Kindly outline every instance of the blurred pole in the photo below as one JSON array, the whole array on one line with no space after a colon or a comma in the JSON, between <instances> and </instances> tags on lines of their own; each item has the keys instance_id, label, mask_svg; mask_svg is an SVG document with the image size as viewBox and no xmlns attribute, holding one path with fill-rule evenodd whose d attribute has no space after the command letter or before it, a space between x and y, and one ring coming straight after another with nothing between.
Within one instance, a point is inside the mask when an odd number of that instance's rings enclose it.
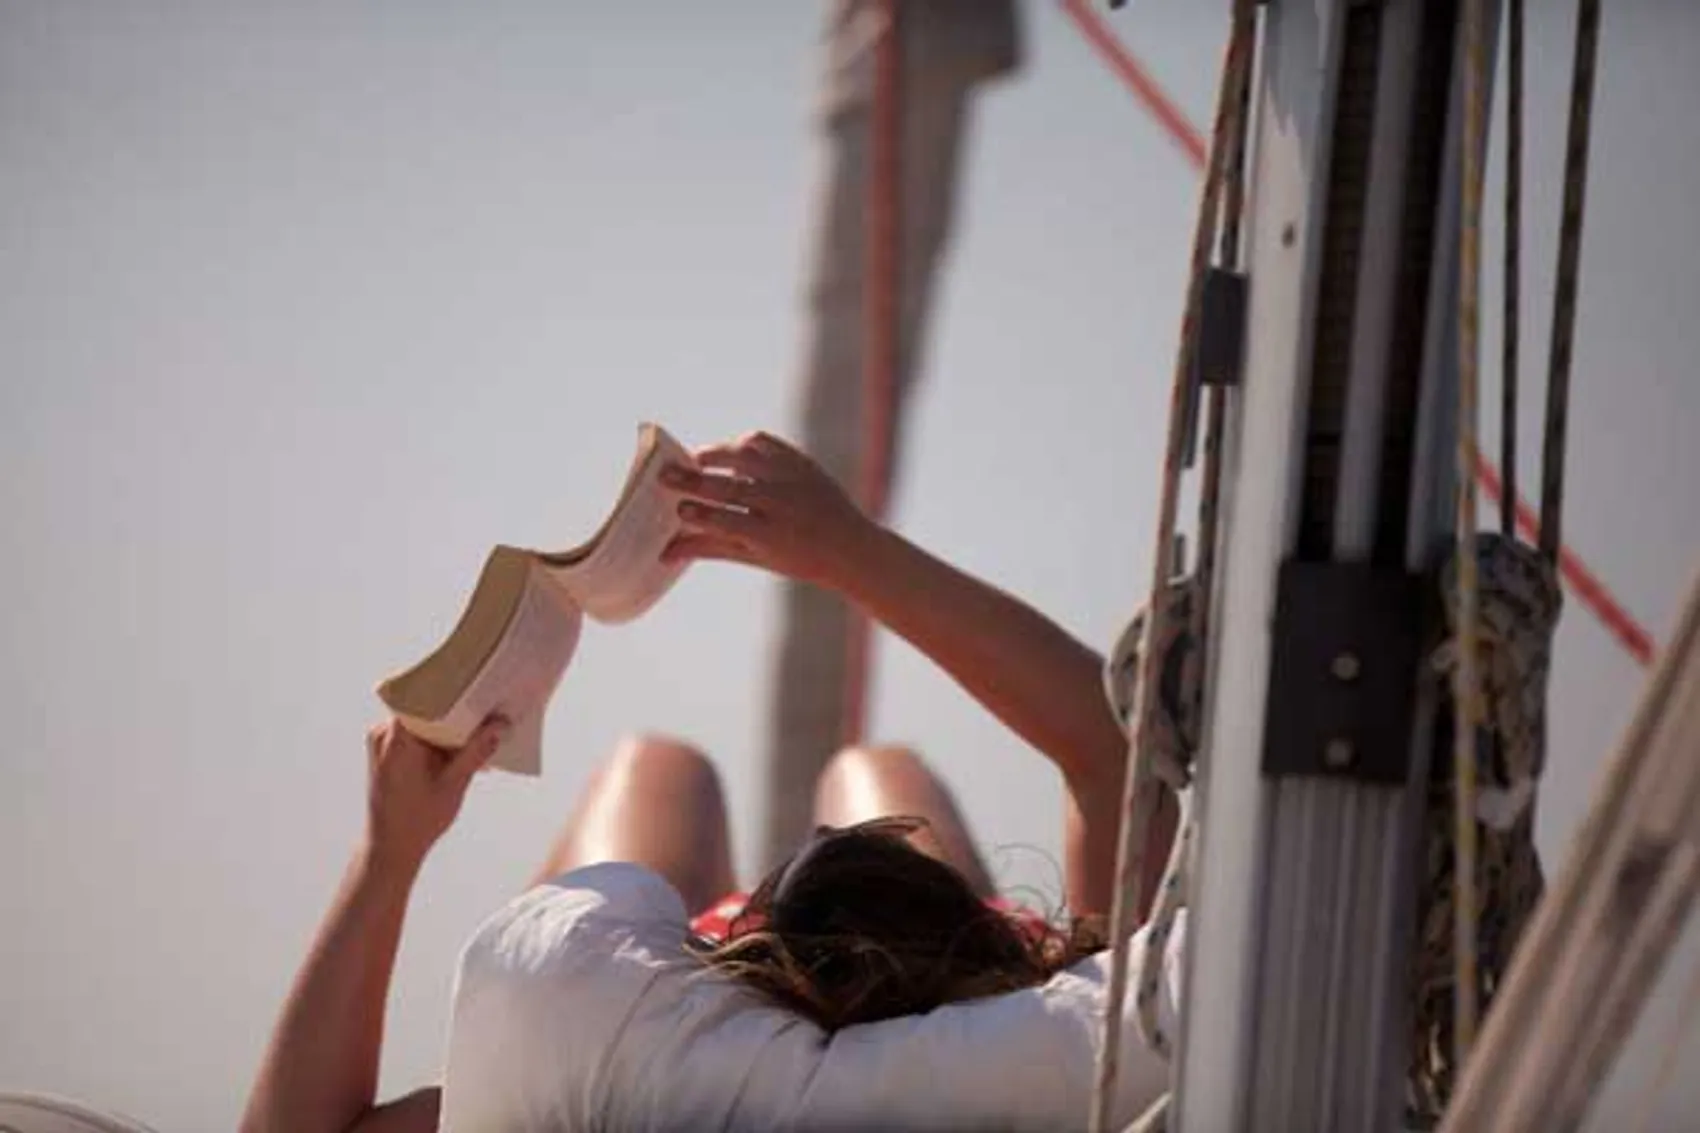
<instances>
[{"instance_id":1,"label":"blurred pole","mask_svg":"<svg viewBox=\"0 0 1700 1133\"><path fill-rule=\"evenodd\" d=\"M808 287L808 313L795 436L845 487L870 492L876 501L888 500L899 470L906 398L918 377L937 271L950 235L971 99L977 87L1018 69L1022 41L1013 0L895 0L903 7L901 49L894 83L902 92L902 116L895 160L898 182L894 304L897 329L890 349L892 388L884 421L868 421L864 404L868 222L865 212L873 160L874 90L885 0L833 0L828 9L825 91L819 119L827 157ZM865 675L851 676L853 645L850 613L840 600L808 586L783 582L782 618L776 654L766 764L768 799L761 867L769 868L790 852L810 829L814 787L820 769L846 738L862 731L851 697L868 700ZM871 442L885 452L875 485L857 483Z\"/></svg>"},{"instance_id":2,"label":"blurred pole","mask_svg":"<svg viewBox=\"0 0 1700 1133\"><path fill-rule=\"evenodd\" d=\"M869 154L864 185L863 318L861 432L855 497L866 514L882 522L887 519L899 364L902 233L901 138L904 117L901 75L904 3L899 0L879 0L880 31L874 50L874 76L869 112ZM871 681L873 624L861 611L848 610L843 706L840 723L840 747L859 743L865 738Z\"/></svg>"}]
</instances>

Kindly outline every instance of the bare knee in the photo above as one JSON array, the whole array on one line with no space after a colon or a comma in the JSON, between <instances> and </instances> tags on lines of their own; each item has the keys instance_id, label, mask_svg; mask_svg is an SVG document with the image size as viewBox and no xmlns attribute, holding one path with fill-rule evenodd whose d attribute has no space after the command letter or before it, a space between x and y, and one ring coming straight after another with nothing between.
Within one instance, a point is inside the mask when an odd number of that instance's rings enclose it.
<instances>
[{"instance_id":1,"label":"bare knee","mask_svg":"<svg viewBox=\"0 0 1700 1133\"><path fill-rule=\"evenodd\" d=\"M707 792L718 796L721 791L719 775L711 760L701 749L681 739L658 734L640 733L622 739L604 766L603 772L629 789Z\"/></svg>"},{"instance_id":2,"label":"bare knee","mask_svg":"<svg viewBox=\"0 0 1700 1133\"><path fill-rule=\"evenodd\" d=\"M703 750L681 739L657 734L637 734L622 739L597 771L586 792L584 810L616 817L621 824L631 824L646 816L688 815L699 825L724 825L724 796L718 771Z\"/></svg>"},{"instance_id":3,"label":"bare knee","mask_svg":"<svg viewBox=\"0 0 1700 1133\"><path fill-rule=\"evenodd\" d=\"M942 785L919 753L909 746L889 744L885 745L855 745L839 750L823 767L816 784L816 813L818 820L834 826L876 817L913 803L917 796L928 797L943 793Z\"/></svg>"},{"instance_id":4,"label":"bare knee","mask_svg":"<svg viewBox=\"0 0 1700 1133\"><path fill-rule=\"evenodd\" d=\"M874 778L884 779L889 777L934 780L935 775L922 756L913 747L897 744L853 745L841 749L830 758L820 773L819 782L823 788L832 781L858 781Z\"/></svg>"},{"instance_id":5,"label":"bare knee","mask_svg":"<svg viewBox=\"0 0 1700 1133\"><path fill-rule=\"evenodd\" d=\"M841 827L878 818L899 815L923 819L927 826L910 839L916 848L955 867L976 891L988 896L993 888L950 790L914 749L899 745L871 745L845 748L828 761L817 782L815 820L827 826Z\"/></svg>"},{"instance_id":6,"label":"bare knee","mask_svg":"<svg viewBox=\"0 0 1700 1133\"><path fill-rule=\"evenodd\" d=\"M676 738L647 734L625 738L598 769L567 822L545 868L545 877L591 863L607 861L635 862L651 868L672 883L692 910L700 909L734 887L723 794L718 773L706 755L695 746Z\"/></svg>"}]
</instances>

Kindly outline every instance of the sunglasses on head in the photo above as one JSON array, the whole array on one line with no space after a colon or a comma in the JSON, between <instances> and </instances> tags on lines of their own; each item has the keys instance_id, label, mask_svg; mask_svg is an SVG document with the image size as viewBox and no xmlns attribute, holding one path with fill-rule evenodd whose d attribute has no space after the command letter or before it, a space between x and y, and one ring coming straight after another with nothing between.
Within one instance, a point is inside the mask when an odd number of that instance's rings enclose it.
<instances>
[{"instance_id":1,"label":"sunglasses on head","mask_svg":"<svg viewBox=\"0 0 1700 1133\"><path fill-rule=\"evenodd\" d=\"M914 816L885 816L841 827L818 825L809 839L792 857L782 870L772 892L772 901L779 901L805 865L817 855L823 847L847 837L870 835L905 839L929 825L925 819Z\"/></svg>"}]
</instances>

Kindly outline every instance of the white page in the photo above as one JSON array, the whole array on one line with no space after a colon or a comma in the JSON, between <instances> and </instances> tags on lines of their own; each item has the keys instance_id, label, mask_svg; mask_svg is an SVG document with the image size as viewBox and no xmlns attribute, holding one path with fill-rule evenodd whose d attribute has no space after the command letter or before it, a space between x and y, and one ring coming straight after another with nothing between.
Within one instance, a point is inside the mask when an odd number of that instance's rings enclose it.
<instances>
[{"instance_id":1,"label":"white page","mask_svg":"<svg viewBox=\"0 0 1700 1133\"><path fill-rule=\"evenodd\" d=\"M669 590L684 568L684 563L665 564L660 558L665 547L683 530L677 511L680 495L659 483L660 472L669 462L695 467L695 458L664 431L659 431L659 457L645 466L624 507L617 512L591 554L570 566L549 568L552 575L564 585L587 614L607 624L631 621L648 610Z\"/></svg>"},{"instance_id":2,"label":"white page","mask_svg":"<svg viewBox=\"0 0 1700 1133\"><path fill-rule=\"evenodd\" d=\"M490 765L533 776L541 771L541 721L545 708L575 652L582 625L582 614L540 568L534 568L505 632L463 696L443 719L431 722L404 717L405 726L428 742L450 749L462 746L481 722L496 713L511 721L512 728Z\"/></svg>"}]
</instances>

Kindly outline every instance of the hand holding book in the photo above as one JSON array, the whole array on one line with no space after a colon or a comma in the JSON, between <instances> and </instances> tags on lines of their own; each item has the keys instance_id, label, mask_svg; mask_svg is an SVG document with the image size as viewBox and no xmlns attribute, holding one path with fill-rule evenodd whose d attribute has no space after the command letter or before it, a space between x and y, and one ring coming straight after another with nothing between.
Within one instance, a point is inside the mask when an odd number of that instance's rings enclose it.
<instances>
[{"instance_id":1,"label":"hand holding book","mask_svg":"<svg viewBox=\"0 0 1700 1133\"><path fill-rule=\"evenodd\" d=\"M687 565L681 560L664 561L663 553L682 531L677 493L660 482L663 467L696 468L696 458L657 425L641 427L637 452L618 501L600 530L580 546L553 554L500 545L490 553L462 617L444 642L423 661L381 682L377 694L409 732L428 743L450 751L464 747L480 723L494 715L513 722L490 764L515 772L539 773L543 711L576 650L584 615L606 623L628 622L644 613L668 591Z\"/></svg>"},{"instance_id":2,"label":"hand holding book","mask_svg":"<svg viewBox=\"0 0 1700 1133\"><path fill-rule=\"evenodd\" d=\"M423 661L381 682L378 695L411 734L441 749L464 747L480 723L494 714L512 722L490 765L523 773L540 772L542 716L575 651L585 615L609 624L634 620L661 599L692 560L711 559L741 562L839 591L849 589L860 567L860 555L879 531L828 473L794 446L762 432L690 453L657 425L644 425L624 489L601 530L577 548L551 553L500 545L491 552L460 620L442 644Z\"/></svg>"},{"instance_id":3,"label":"hand holding book","mask_svg":"<svg viewBox=\"0 0 1700 1133\"><path fill-rule=\"evenodd\" d=\"M845 589L856 566L858 551L878 529L825 470L795 447L766 433L754 433L735 441L697 450L694 463L669 464L662 472L662 483L687 497L678 505L684 529L665 550L664 561L679 564L705 559L740 562L834 590Z\"/></svg>"},{"instance_id":4,"label":"hand holding book","mask_svg":"<svg viewBox=\"0 0 1700 1133\"><path fill-rule=\"evenodd\" d=\"M463 749L447 752L426 744L393 720L370 730L367 737L369 763L367 839L363 852L370 863L398 871L401 877L415 874L429 852L455 821L473 776L496 754L506 731L506 721L493 717L476 729Z\"/></svg>"}]
</instances>

